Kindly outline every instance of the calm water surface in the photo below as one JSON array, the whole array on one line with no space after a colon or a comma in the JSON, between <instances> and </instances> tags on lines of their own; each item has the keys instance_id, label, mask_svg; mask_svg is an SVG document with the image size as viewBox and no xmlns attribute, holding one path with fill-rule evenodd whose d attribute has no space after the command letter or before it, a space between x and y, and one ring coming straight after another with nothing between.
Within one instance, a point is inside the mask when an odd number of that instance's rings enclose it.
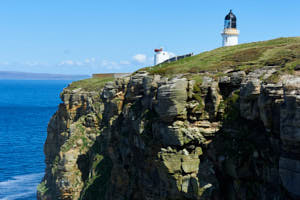
<instances>
[{"instance_id":1,"label":"calm water surface","mask_svg":"<svg viewBox=\"0 0 300 200\"><path fill-rule=\"evenodd\" d=\"M46 137L47 125L51 117L57 109L60 102L59 95L63 88L67 86L71 81L15 81L0 80L0 200L29 200L36 199L36 187L42 178L45 166L44 162L43 147Z\"/></svg>"}]
</instances>

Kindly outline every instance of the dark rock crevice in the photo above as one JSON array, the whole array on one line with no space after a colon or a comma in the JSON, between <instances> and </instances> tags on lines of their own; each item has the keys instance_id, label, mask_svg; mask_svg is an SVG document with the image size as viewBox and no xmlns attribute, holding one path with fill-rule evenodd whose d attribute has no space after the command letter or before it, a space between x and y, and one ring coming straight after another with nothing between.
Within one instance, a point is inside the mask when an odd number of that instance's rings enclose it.
<instances>
[{"instance_id":1,"label":"dark rock crevice","mask_svg":"<svg viewBox=\"0 0 300 200\"><path fill-rule=\"evenodd\" d=\"M47 140L45 147L47 169L43 182L47 190L43 193L39 191L39 199L112 199L116 200L135 199L159 200L176 199L296 199L300 196L296 186L300 182L299 135L299 110L300 81L297 76L288 76L276 84L267 82L268 77L276 71L276 67L267 67L249 72L234 71L217 78L205 77L199 83L180 76L170 79L156 75L150 75L145 72L138 72L130 77L116 80L105 85L102 91L84 93L80 90L72 91L65 89L62 95L64 102L49 123Z\"/></svg>"}]
</instances>

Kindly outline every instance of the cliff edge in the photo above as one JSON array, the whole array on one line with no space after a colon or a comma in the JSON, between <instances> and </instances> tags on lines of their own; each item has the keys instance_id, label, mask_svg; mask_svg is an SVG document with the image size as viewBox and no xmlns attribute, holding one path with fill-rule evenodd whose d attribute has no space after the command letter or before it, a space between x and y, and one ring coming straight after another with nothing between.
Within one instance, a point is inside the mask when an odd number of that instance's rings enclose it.
<instances>
[{"instance_id":1,"label":"cliff edge","mask_svg":"<svg viewBox=\"0 0 300 200\"><path fill-rule=\"evenodd\" d=\"M89 79L73 83L61 93L62 104L49 122L47 139L44 147L46 167L44 179L38 187L38 199L42 200L65 199L133 200L236 199L300 199L300 38L281 38L274 40L221 48L168 64L142 69L128 77L116 79Z\"/></svg>"}]
</instances>

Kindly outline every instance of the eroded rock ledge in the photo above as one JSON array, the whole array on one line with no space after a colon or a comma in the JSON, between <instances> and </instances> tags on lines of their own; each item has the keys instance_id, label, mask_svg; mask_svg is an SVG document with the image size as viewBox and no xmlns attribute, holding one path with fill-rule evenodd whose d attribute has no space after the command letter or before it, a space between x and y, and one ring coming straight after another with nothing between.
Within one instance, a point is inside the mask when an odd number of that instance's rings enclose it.
<instances>
[{"instance_id":1,"label":"eroded rock ledge","mask_svg":"<svg viewBox=\"0 0 300 200\"><path fill-rule=\"evenodd\" d=\"M280 77L278 83L268 83L268 78L279 69L275 67L265 67L251 72L230 72L220 77L204 76L200 82L190 80L183 75L170 79L156 75L151 75L145 72L139 72L129 77L107 83L101 91L88 92L80 89L72 90L65 88L61 96L63 102L49 123L47 140L45 144L46 166L46 174L38 189L38 198L43 200L64 199L150 200L185 199L300 199L300 78L295 75L287 75Z\"/></svg>"}]
</instances>

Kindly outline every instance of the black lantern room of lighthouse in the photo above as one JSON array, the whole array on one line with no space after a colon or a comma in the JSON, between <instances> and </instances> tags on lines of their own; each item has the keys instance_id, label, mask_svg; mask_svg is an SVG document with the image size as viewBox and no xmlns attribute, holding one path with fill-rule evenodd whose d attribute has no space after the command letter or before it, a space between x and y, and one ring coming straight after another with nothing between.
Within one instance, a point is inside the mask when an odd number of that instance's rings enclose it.
<instances>
[{"instance_id":1,"label":"black lantern room of lighthouse","mask_svg":"<svg viewBox=\"0 0 300 200\"><path fill-rule=\"evenodd\" d=\"M230 12L226 15L225 19L224 28L227 29L236 29L237 25L236 27L236 21L237 21L236 17L233 13L231 9Z\"/></svg>"}]
</instances>

